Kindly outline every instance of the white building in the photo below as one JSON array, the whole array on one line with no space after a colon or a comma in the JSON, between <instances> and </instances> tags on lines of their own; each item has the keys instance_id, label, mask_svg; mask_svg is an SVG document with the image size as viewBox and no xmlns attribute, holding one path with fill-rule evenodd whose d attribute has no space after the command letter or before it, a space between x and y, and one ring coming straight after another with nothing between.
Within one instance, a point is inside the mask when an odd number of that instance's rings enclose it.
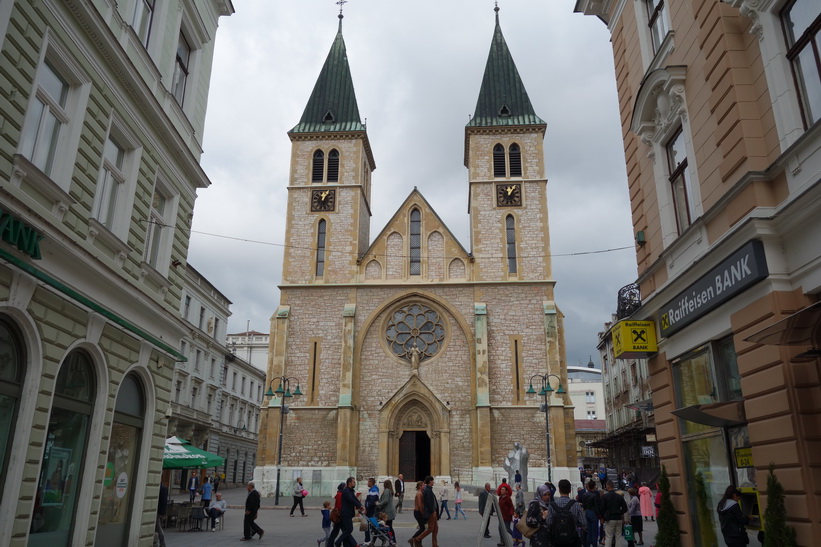
<instances>
[{"instance_id":1,"label":"white building","mask_svg":"<svg viewBox=\"0 0 821 547\"><path fill-rule=\"evenodd\" d=\"M243 359L263 372L267 370L267 363L270 337L270 333L264 333L252 330L249 328L245 331L227 335L227 345L236 356Z\"/></svg>"}]
</instances>

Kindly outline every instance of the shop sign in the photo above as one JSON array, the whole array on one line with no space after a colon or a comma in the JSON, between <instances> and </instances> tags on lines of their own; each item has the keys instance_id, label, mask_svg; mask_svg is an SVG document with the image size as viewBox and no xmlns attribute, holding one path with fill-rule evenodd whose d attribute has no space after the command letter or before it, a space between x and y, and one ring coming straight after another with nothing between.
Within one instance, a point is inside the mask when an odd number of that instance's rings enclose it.
<instances>
[{"instance_id":1,"label":"shop sign","mask_svg":"<svg viewBox=\"0 0 821 547\"><path fill-rule=\"evenodd\" d=\"M612 331L613 341L614 357L623 359L632 358L646 358L648 354L655 353L658 351L656 336L655 323L652 321L637 321L626 320L617 322Z\"/></svg>"},{"instance_id":2,"label":"shop sign","mask_svg":"<svg viewBox=\"0 0 821 547\"><path fill-rule=\"evenodd\" d=\"M0 239L9 244L17 247L18 250L34 259L41 259L41 255L39 243L45 237L33 228L24 223L19 219L0 209Z\"/></svg>"},{"instance_id":3,"label":"shop sign","mask_svg":"<svg viewBox=\"0 0 821 547\"><path fill-rule=\"evenodd\" d=\"M769 275L762 241L752 240L732 254L720 264L698 280L662 307L659 314L660 336L667 337L695 321Z\"/></svg>"},{"instance_id":4,"label":"shop sign","mask_svg":"<svg viewBox=\"0 0 821 547\"><path fill-rule=\"evenodd\" d=\"M736 467L741 468L754 467L752 456L752 449L749 447L745 448L736 448L735 451Z\"/></svg>"},{"instance_id":5,"label":"shop sign","mask_svg":"<svg viewBox=\"0 0 821 547\"><path fill-rule=\"evenodd\" d=\"M653 458L655 457L655 453L654 446L650 445L646 445L641 447L642 458Z\"/></svg>"}]
</instances>

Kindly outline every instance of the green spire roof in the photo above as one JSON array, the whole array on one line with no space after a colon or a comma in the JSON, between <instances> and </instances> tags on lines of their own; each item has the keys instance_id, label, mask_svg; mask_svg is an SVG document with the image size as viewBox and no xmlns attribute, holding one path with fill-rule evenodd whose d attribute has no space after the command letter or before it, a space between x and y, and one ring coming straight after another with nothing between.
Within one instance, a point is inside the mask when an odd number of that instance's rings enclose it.
<instances>
[{"instance_id":1,"label":"green spire roof","mask_svg":"<svg viewBox=\"0 0 821 547\"><path fill-rule=\"evenodd\" d=\"M525 125L546 125L544 121L536 115L501 30L497 6L495 30L474 115L466 127L518 126Z\"/></svg>"},{"instance_id":2,"label":"green spire roof","mask_svg":"<svg viewBox=\"0 0 821 547\"><path fill-rule=\"evenodd\" d=\"M365 131L365 127L361 121L348 62L344 40L342 35L340 18L339 29L299 123L289 133Z\"/></svg>"}]
</instances>

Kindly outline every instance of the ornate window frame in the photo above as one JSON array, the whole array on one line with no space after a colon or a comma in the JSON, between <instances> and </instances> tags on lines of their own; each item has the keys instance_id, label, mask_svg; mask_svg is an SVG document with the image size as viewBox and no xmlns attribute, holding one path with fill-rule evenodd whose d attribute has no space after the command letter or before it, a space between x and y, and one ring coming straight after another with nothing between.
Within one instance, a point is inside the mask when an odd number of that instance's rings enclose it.
<instances>
[{"instance_id":1,"label":"ornate window frame","mask_svg":"<svg viewBox=\"0 0 821 547\"><path fill-rule=\"evenodd\" d=\"M396 313L412 306L420 306L437 314L440 324L444 331L440 340L438 340L439 348L436 352L430 355L420 354L419 364L433 362L446 352L452 335L448 315L445 310L431 302L424 300L413 299L399 302L389 308L380 324L379 331L379 340L385 352L397 361L405 365L411 365L412 361L408 355L397 355L393 350L387 335L387 331Z\"/></svg>"}]
</instances>

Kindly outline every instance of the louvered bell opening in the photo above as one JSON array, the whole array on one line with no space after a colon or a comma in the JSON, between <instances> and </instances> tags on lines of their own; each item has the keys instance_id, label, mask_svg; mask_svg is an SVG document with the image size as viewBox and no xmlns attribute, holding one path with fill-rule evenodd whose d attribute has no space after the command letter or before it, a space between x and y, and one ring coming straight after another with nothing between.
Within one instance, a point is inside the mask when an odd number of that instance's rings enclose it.
<instances>
[{"instance_id":1,"label":"louvered bell opening","mask_svg":"<svg viewBox=\"0 0 821 547\"><path fill-rule=\"evenodd\" d=\"M324 152L320 150L315 151L313 156L312 177L312 182L317 183L323 182L324 168Z\"/></svg>"},{"instance_id":2,"label":"louvered bell opening","mask_svg":"<svg viewBox=\"0 0 821 547\"><path fill-rule=\"evenodd\" d=\"M493 157L494 177L499 178L504 178L506 175L505 156L505 152L504 148L501 144L497 144L493 150Z\"/></svg>"},{"instance_id":3,"label":"louvered bell opening","mask_svg":"<svg viewBox=\"0 0 821 547\"><path fill-rule=\"evenodd\" d=\"M322 121L326 124L330 124L334 123L335 119L333 114L331 110L328 110L324 116Z\"/></svg>"},{"instance_id":4,"label":"louvered bell opening","mask_svg":"<svg viewBox=\"0 0 821 547\"><path fill-rule=\"evenodd\" d=\"M509 148L509 152L510 174L511 177L521 177L522 175L521 152L518 144L513 143Z\"/></svg>"},{"instance_id":5,"label":"louvered bell opening","mask_svg":"<svg viewBox=\"0 0 821 547\"><path fill-rule=\"evenodd\" d=\"M328 158L328 169L327 182L338 182L339 178L339 153L336 149L332 149L329 153Z\"/></svg>"},{"instance_id":6,"label":"louvered bell opening","mask_svg":"<svg viewBox=\"0 0 821 547\"><path fill-rule=\"evenodd\" d=\"M506 237L508 261L508 272L512 274L517 273L516 249L515 220L511 214L506 217Z\"/></svg>"},{"instance_id":7,"label":"louvered bell opening","mask_svg":"<svg viewBox=\"0 0 821 547\"><path fill-rule=\"evenodd\" d=\"M507 105L506 104L501 107L501 108L499 112L499 116L502 117L510 117L511 115L510 109L509 109Z\"/></svg>"},{"instance_id":8,"label":"louvered bell opening","mask_svg":"<svg viewBox=\"0 0 821 547\"><path fill-rule=\"evenodd\" d=\"M409 271L410 275L421 275L421 215L419 210L415 209L411 212L410 231L410 254Z\"/></svg>"}]
</instances>

